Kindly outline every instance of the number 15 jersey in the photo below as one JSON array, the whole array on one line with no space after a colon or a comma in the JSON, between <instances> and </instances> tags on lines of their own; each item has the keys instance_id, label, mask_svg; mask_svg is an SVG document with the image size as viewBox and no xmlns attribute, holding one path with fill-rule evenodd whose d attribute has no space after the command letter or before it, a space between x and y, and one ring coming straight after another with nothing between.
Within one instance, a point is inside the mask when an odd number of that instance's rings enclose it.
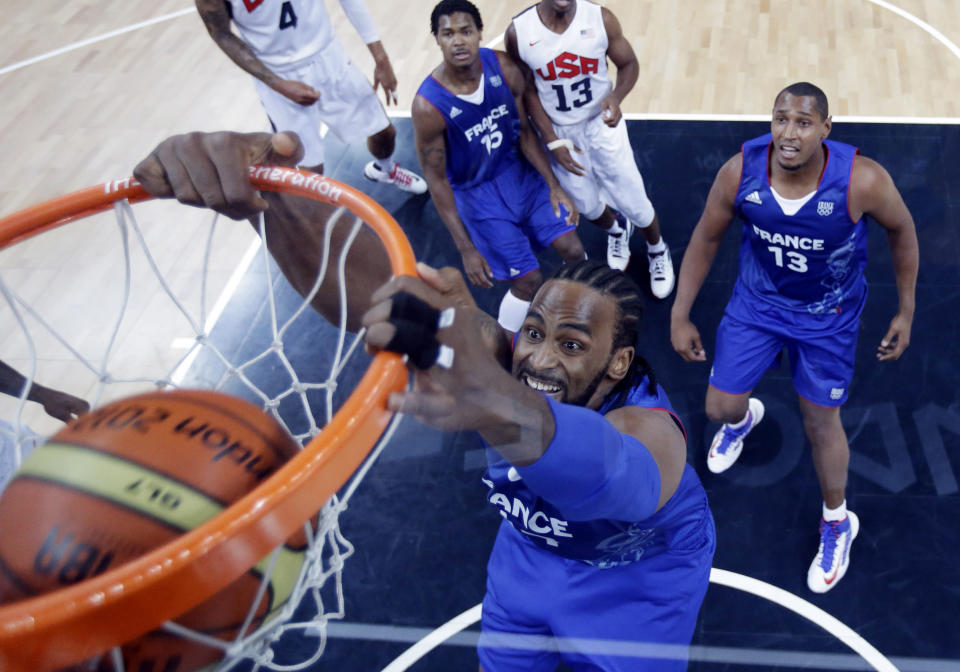
<instances>
[{"instance_id":1,"label":"number 15 jersey","mask_svg":"<svg viewBox=\"0 0 960 672\"><path fill-rule=\"evenodd\" d=\"M465 190L495 178L521 160L518 152L519 118L513 95L500 67L497 52L480 47L479 56L483 69L482 81L476 92L468 96L461 96L453 93L431 75L424 80L417 93L435 107L443 117L446 125L445 140L447 158L446 173L453 190Z\"/></svg>"},{"instance_id":2,"label":"number 15 jersey","mask_svg":"<svg viewBox=\"0 0 960 672\"><path fill-rule=\"evenodd\" d=\"M612 90L607 64L608 39L603 21L601 6L587 0L575 0L575 17L562 35L555 33L547 28L540 19L535 5L514 17L513 24L515 29L519 56L532 71L540 100L554 125L571 125L597 116L601 111L600 103Z\"/></svg>"}]
</instances>

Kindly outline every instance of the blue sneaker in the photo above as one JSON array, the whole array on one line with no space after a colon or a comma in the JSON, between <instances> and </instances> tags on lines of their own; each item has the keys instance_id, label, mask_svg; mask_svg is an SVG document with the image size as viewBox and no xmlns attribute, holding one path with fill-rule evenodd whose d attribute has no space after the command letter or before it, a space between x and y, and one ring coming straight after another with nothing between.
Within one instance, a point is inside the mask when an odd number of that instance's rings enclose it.
<instances>
[{"instance_id":1,"label":"blue sneaker","mask_svg":"<svg viewBox=\"0 0 960 672\"><path fill-rule=\"evenodd\" d=\"M735 429L726 423L716 433L709 449L707 460L708 469L714 473L720 473L730 468L739 457L743 447L743 440L756 425L762 420L764 413L764 405L759 399L751 397L748 402L748 420L741 428Z\"/></svg>"},{"instance_id":2,"label":"blue sneaker","mask_svg":"<svg viewBox=\"0 0 960 672\"><path fill-rule=\"evenodd\" d=\"M825 593L834 587L844 576L849 566L851 546L859 531L859 519L852 511L848 511L845 519L828 522L821 519L820 528L820 543L818 552L809 569L807 580L809 589L816 593Z\"/></svg>"}]
</instances>

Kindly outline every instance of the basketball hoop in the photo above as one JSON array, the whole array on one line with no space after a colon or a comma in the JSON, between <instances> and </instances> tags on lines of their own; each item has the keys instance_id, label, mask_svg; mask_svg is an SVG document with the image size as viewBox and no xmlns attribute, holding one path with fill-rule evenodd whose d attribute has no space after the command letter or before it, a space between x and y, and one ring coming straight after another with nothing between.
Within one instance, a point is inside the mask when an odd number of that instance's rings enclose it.
<instances>
[{"instance_id":1,"label":"basketball hoop","mask_svg":"<svg viewBox=\"0 0 960 672\"><path fill-rule=\"evenodd\" d=\"M219 515L175 540L111 571L57 591L0 607L0 670L19 672L60 668L92 657L153 629L202 602L262 560L323 507L326 524L308 530L308 538L336 537L352 550L336 528L336 516L346 503L338 504L335 494L355 472L390 425L392 414L384 407L387 395L406 386L407 374L400 356L382 352L376 356L351 395L315 437L308 440L302 451L253 491ZM251 181L257 189L288 193L343 207L374 230L386 249L394 275L417 273L412 248L390 214L373 200L348 186L310 172L256 165L250 169ZM113 208L119 225L129 215L130 205L153 198L132 177L92 187L37 205L0 220L0 250L41 233ZM325 568L317 557L314 566L306 568L298 583L300 595L335 574L339 593L339 567ZM0 282L0 288L21 325L18 309L25 304ZM250 643L235 642L223 647L229 655L250 655ZM143 379L156 385L170 384L168 378ZM197 331L198 343L206 334L202 324ZM293 598L285 616L289 617L296 605ZM345 332L345 312L341 326L341 345ZM346 291L341 282L341 306ZM356 478L344 498L356 488ZM332 228L340 210L327 225Z\"/></svg>"}]
</instances>

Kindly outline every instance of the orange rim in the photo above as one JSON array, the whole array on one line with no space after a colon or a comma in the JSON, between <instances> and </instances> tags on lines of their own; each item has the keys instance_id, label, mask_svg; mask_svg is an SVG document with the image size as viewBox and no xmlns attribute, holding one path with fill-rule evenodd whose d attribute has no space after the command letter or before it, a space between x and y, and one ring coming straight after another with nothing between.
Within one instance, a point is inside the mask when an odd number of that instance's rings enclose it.
<instances>
[{"instance_id":1,"label":"orange rim","mask_svg":"<svg viewBox=\"0 0 960 672\"><path fill-rule=\"evenodd\" d=\"M316 438L268 480L213 519L168 544L100 576L48 594L0 607L0 671L19 672L54 669L76 663L138 636L191 609L239 577L297 529L339 489L365 459L393 416L385 407L386 396L405 387L408 375L400 357L389 352L376 355L354 392ZM411 246L392 216L373 200L349 186L306 171L256 165L250 169L252 183L260 189L290 193L345 207L372 227L385 245L394 275L416 275L415 260ZM80 218L108 209L119 199L138 202L153 198L131 177L98 185L36 205L0 220L0 248Z\"/></svg>"}]
</instances>

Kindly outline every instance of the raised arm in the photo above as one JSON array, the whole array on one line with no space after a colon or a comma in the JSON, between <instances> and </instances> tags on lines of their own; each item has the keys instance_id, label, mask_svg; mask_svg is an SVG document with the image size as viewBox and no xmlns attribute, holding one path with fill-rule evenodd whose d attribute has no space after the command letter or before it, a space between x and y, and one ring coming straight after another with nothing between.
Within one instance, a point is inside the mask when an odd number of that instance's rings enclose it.
<instances>
[{"instance_id":1,"label":"raised arm","mask_svg":"<svg viewBox=\"0 0 960 672\"><path fill-rule=\"evenodd\" d=\"M524 481L533 491L559 508L565 515L574 520L609 518L621 520L642 520L656 512L673 496L682 477L686 462L686 443L683 433L667 412L632 406L621 407L604 416L587 408L548 401L554 420L554 433L535 462L517 467ZM494 445L497 450L512 462L502 449Z\"/></svg>"},{"instance_id":2,"label":"raised arm","mask_svg":"<svg viewBox=\"0 0 960 672\"><path fill-rule=\"evenodd\" d=\"M621 106L622 102L636 84L639 74L639 63L632 47L623 34L622 27L614 14L604 7L601 12L608 39L607 55L617 68L616 84L610 94L602 101L603 119L608 126L616 126L622 117Z\"/></svg>"},{"instance_id":3,"label":"raised arm","mask_svg":"<svg viewBox=\"0 0 960 672\"><path fill-rule=\"evenodd\" d=\"M520 58L517 43L515 26L512 22L505 33L505 44L508 53L524 75L525 84L523 98L529 118L544 144L549 148L550 144L558 140L552 123L544 107L537 91L532 72ZM568 171L581 176L585 174L584 167L573 158L573 151L583 153L582 149L574 146L572 150L564 145L559 145L552 149L548 149L559 164Z\"/></svg>"},{"instance_id":4,"label":"raised arm","mask_svg":"<svg viewBox=\"0 0 960 672\"><path fill-rule=\"evenodd\" d=\"M604 415L588 408L553 401L516 379L490 346L489 329L503 333L492 318L476 308L457 305L453 325L439 329L436 337L455 352L450 369L439 366L414 371L414 389L391 395L387 405L393 410L414 415L420 422L446 430L474 430L518 470L530 487L573 519L610 518L626 520L644 519L655 512L672 496L681 479L686 458L684 435L666 412L627 406ZM377 292L374 305L364 318L367 345L376 351L392 341L398 327L390 322L392 295L403 289L440 310L450 305L422 280L404 278Z\"/></svg>"},{"instance_id":5,"label":"raised arm","mask_svg":"<svg viewBox=\"0 0 960 672\"><path fill-rule=\"evenodd\" d=\"M340 4L349 20L368 48L374 59L375 64L373 85L375 90L379 87L383 88L386 104L397 103L397 98L396 94L397 82L390 60L380 40L378 31L368 8L363 0L340 0Z\"/></svg>"},{"instance_id":6,"label":"raised arm","mask_svg":"<svg viewBox=\"0 0 960 672\"><path fill-rule=\"evenodd\" d=\"M89 410L89 404L84 400L69 394L33 382L28 393L27 400L41 404L48 415L64 422L68 422L77 416ZM12 396L20 397L27 381L25 377L13 368L4 362L0 360L0 392Z\"/></svg>"},{"instance_id":7,"label":"raised arm","mask_svg":"<svg viewBox=\"0 0 960 672\"><path fill-rule=\"evenodd\" d=\"M698 331L689 318L690 310L709 271L723 237L734 216L734 202L739 182L743 156L736 154L721 167L709 192L704 210L692 234L684 255L678 278L676 296L671 313L671 339L674 349L687 361L706 361L706 356Z\"/></svg>"},{"instance_id":8,"label":"raised arm","mask_svg":"<svg viewBox=\"0 0 960 672\"><path fill-rule=\"evenodd\" d=\"M877 358L882 361L897 360L909 344L915 307L915 292L919 261L919 251L915 223L890 175L881 165L869 158L857 156L851 178L850 213L855 221L863 214L869 215L886 230L894 267L898 296L898 309L878 347Z\"/></svg>"},{"instance_id":9,"label":"raised arm","mask_svg":"<svg viewBox=\"0 0 960 672\"><path fill-rule=\"evenodd\" d=\"M446 171L445 122L441 114L422 96L416 95L412 108L412 117L415 134L415 144L421 167L435 206L462 257L463 264L470 282L478 286L488 288L493 286L493 275L486 261L476 248L458 213L454 196Z\"/></svg>"},{"instance_id":10,"label":"raised arm","mask_svg":"<svg viewBox=\"0 0 960 672\"><path fill-rule=\"evenodd\" d=\"M326 222L336 210L334 206L311 199L269 191L257 192L250 183L248 168L255 163L294 167L302 157L303 149L296 135L291 133L248 133L218 132L176 135L165 140L134 168L134 174L146 190L156 197L175 198L188 205L210 208L234 219L249 219L256 227L260 212L264 214L267 246L290 283L302 295L307 297L312 289L324 256ZM361 227L346 258L347 330L359 330L361 316L369 306L372 293L391 277L390 261L382 244L370 227ZM338 263L329 263L322 283L311 303L312 307L334 325L340 322ZM346 242L349 227L334 227L331 243L331 258L337 260Z\"/></svg>"},{"instance_id":11,"label":"raised arm","mask_svg":"<svg viewBox=\"0 0 960 672\"><path fill-rule=\"evenodd\" d=\"M544 179L550 190L550 196L556 216L560 216L559 204L567 208L567 221L572 224L577 224L579 217L579 213L572 199L562 188L554 175L540 138L529 123L524 99L526 80L520 68L506 52L498 51L497 54L500 65L514 98L521 129L518 144L523 155Z\"/></svg>"},{"instance_id":12,"label":"raised arm","mask_svg":"<svg viewBox=\"0 0 960 672\"><path fill-rule=\"evenodd\" d=\"M280 78L261 61L247 44L230 30L230 18L224 0L195 0L198 12L211 37L224 53L239 67L289 99L301 105L311 105L318 100L320 93L302 82Z\"/></svg>"}]
</instances>

